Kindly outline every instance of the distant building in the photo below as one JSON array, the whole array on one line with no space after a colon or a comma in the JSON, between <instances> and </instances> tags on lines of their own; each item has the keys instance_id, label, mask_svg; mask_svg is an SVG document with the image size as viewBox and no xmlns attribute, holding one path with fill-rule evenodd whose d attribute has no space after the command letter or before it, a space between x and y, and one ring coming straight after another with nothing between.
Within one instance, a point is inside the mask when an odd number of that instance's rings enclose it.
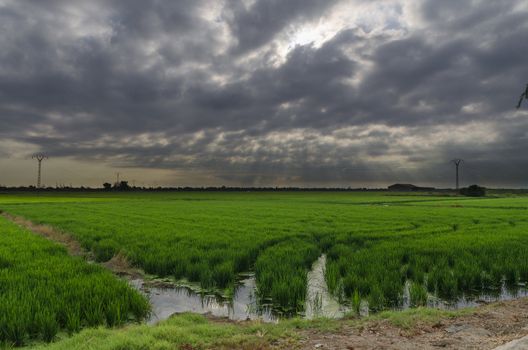
<instances>
[{"instance_id":1,"label":"distant building","mask_svg":"<svg viewBox=\"0 0 528 350\"><path fill-rule=\"evenodd\" d=\"M394 184L390 186L388 186L388 190L390 191L401 192L415 192L428 191L432 191L436 189L432 187L421 187L410 184Z\"/></svg>"}]
</instances>

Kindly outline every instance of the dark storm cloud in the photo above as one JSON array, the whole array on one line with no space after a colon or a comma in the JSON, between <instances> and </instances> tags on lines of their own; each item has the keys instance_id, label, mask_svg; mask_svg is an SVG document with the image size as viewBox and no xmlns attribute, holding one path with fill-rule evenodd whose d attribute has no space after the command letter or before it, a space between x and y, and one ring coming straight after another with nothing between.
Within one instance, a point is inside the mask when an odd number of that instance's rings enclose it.
<instances>
[{"instance_id":1,"label":"dark storm cloud","mask_svg":"<svg viewBox=\"0 0 528 350\"><path fill-rule=\"evenodd\" d=\"M243 0L228 0L226 8L225 16L236 41L235 53L243 53L258 48L270 41L278 33L288 26L293 24L297 21L321 17L326 9L331 8L338 0L288 0L290 1L277 0L255 1L252 5L248 7Z\"/></svg>"},{"instance_id":2,"label":"dark storm cloud","mask_svg":"<svg viewBox=\"0 0 528 350\"><path fill-rule=\"evenodd\" d=\"M528 115L512 110L528 76L527 6L522 0L490 1L421 1L418 7L397 3L395 14L364 12L379 19L377 26L345 21L321 42L302 44L287 41L302 25L312 30L321 22L335 21L335 9L346 4L351 17L372 1L323 1L228 0L222 1L15 1L0 0L0 138L34 146L57 157L71 157L109 162L114 165L203 171L225 182L249 184L341 184L408 180L444 184L450 168L445 163L455 156L470 159L475 181L523 185L523 172L520 166L508 166L499 176L493 167L510 161L526 167ZM10 154L9 150L1 149L0 154Z\"/></svg>"}]
</instances>

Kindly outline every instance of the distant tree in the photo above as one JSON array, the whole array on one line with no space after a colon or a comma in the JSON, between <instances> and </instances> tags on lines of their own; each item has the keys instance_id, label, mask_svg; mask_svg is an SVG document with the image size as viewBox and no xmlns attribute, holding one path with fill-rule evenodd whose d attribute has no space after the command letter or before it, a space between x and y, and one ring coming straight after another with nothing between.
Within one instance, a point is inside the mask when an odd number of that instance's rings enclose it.
<instances>
[{"instance_id":1,"label":"distant tree","mask_svg":"<svg viewBox=\"0 0 528 350\"><path fill-rule=\"evenodd\" d=\"M106 181L103 185L103 186L106 191L110 191L112 188L112 184L111 184L107 182Z\"/></svg>"},{"instance_id":2,"label":"distant tree","mask_svg":"<svg viewBox=\"0 0 528 350\"><path fill-rule=\"evenodd\" d=\"M120 181L117 185L116 183L115 189L119 191L125 191L131 189L131 188L128 183L128 181Z\"/></svg>"},{"instance_id":3,"label":"distant tree","mask_svg":"<svg viewBox=\"0 0 528 350\"><path fill-rule=\"evenodd\" d=\"M462 188L459 193L466 196L475 197L482 197L486 195L486 188L476 185L472 185L466 188Z\"/></svg>"}]
</instances>

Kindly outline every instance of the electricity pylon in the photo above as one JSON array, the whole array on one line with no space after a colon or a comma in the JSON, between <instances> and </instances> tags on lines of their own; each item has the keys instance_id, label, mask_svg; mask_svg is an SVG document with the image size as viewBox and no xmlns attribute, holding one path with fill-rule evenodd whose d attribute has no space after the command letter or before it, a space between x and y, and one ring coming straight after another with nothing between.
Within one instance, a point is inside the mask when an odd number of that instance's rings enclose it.
<instances>
[{"instance_id":1,"label":"electricity pylon","mask_svg":"<svg viewBox=\"0 0 528 350\"><path fill-rule=\"evenodd\" d=\"M43 154L35 154L37 155L33 155L32 158L37 160L38 162L38 171L37 184L37 188L38 190L41 186L41 166L42 162L44 159L48 159L48 156L47 156Z\"/></svg>"},{"instance_id":2,"label":"electricity pylon","mask_svg":"<svg viewBox=\"0 0 528 350\"><path fill-rule=\"evenodd\" d=\"M455 159L451 161L455 164L456 168L456 189L458 192L459 188L459 165L464 161L461 159Z\"/></svg>"},{"instance_id":3,"label":"electricity pylon","mask_svg":"<svg viewBox=\"0 0 528 350\"><path fill-rule=\"evenodd\" d=\"M527 83L526 90L521 94L517 107L518 110L520 108L522 103L524 99L527 99L528 101L528 85Z\"/></svg>"}]
</instances>

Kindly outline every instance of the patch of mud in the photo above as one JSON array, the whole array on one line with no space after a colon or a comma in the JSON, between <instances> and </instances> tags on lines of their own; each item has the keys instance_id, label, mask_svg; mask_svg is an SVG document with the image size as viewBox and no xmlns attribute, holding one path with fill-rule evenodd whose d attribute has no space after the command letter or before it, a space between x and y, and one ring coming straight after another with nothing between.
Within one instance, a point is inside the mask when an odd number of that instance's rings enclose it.
<instances>
[{"instance_id":1,"label":"patch of mud","mask_svg":"<svg viewBox=\"0 0 528 350\"><path fill-rule=\"evenodd\" d=\"M101 265L118 275L128 278L128 279L141 278L144 274L142 270L137 268L132 267L126 256L120 252L119 252L106 262L101 263Z\"/></svg>"}]
</instances>

